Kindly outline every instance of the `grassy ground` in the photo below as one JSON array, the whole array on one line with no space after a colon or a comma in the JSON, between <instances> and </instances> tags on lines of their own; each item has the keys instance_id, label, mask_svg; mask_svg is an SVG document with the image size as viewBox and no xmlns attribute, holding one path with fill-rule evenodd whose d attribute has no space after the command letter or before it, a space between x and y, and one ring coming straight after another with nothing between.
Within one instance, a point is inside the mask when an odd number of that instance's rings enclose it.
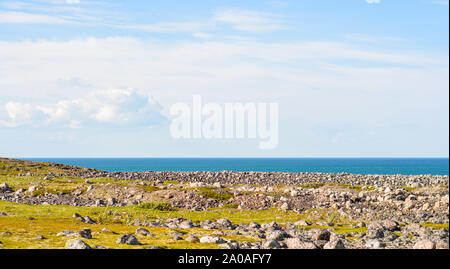
<instances>
[{"instance_id":1,"label":"grassy ground","mask_svg":"<svg viewBox=\"0 0 450 269\"><path fill-rule=\"evenodd\" d=\"M178 241L172 240L173 236L169 235L175 229L156 227L146 227L155 237L137 236L143 245L133 246L115 243L119 236L126 233L134 233L137 227L130 225L134 220L149 221L179 217L197 222L226 218L235 224L255 222L260 223L268 223L275 221L279 223L294 222L301 220L313 222L333 222L335 226L320 226L316 225L297 227L301 229L326 228L332 229L337 233L365 232L366 228L350 228L355 224L355 220L351 220L332 209L309 209L299 213L291 211L284 211L274 208L266 210L245 210L237 209L238 204L232 204L219 208L211 208L207 211L191 211L183 209L175 208L166 203L150 203L138 205L121 207L77 207L66 205L30 205L0 201L0 211L7 215L0 214L0 248L63 248L69 237L57 237L56 233L66 230L78 231L85 228L90 228L93 233L93 239L82 239L90 245L99 245L112 248L143 248L150 245L168 248L218 248L217 244L190 243L186 241ZM88 183L86 179L70 176L55 178L49 180L44 177L48 173L68 173L80 171L84 169L50 164L0 158L0 183L6 182L13 190L26 189L30 186L39 186L38 190L34 191L29 195L45 195L45 193L69 193L75 190L85 191L92 183L99 184L113 183L123 187L132 186L150 192L161 190L157 187L137 185L140 181L124 180L117 180L110 178L90 178ZM233 196L229 186L221 189L207 187L191 188L183 188L190 190L195 190L202 196L225 202ZM176 230L185 233L184 238L190 234L203 235L209 235L214 231L197 228ZM223 238L249 242L261 240L255 236L232 235ZM71 217L75 212L92 218L97 224L87 224ZM336 187L357 191L361 191L364 186L354 186L339 184L327 184ZM448 228L448 224L424 223L420 225L436 229ZM274 186L274 190L264 195L282 195L284 186ZM320 188L326 185L322 183L312 183L301 187L308 188ZM164 183L165 187L177 186L181 182L172 181ZM104 227L111 230L114 234L101 232ZM45 240L33 239L39 235L45 236ZM375 188L366 185L365 190L370 191ZM416 189L406 189L412 191Z\"/></svg>"},{"instance_id":2,"label":"grassy ground","mask_svg":"<svg viewBox=\"0 0 450 269\"><path fill-rule=\"evenodd\" d=\"M185 241L173 241L169 235L174 229L148 227L149 231L157 237L138 237L143 246L120 245L115 243L120 234L132 233L139 227L127 225L136 219L152 221L162 218L182 217L196 222L226 218L235 223L249 223L253 221L260 223L268 223L274 221L281 223L290 222L295 222L299 220L320 221L329 220L329 213L322 211L310 211L301 213L281 211L277 209L263 210L244 210L219 208L208 211L190 211L181 209L164 211L165 207L145 206L140 205L121 207L77 207L62 205L29 205L0 201L0 212L5 212L8 216L0 216L0 233L10 231L11 235L0 236L1 247L6 248L63 248L68 238L55 236L59 232L65 230L77 231L88 227L94 232L93 239L82 239L91 245L100 245L113 248L142 248L149 244L169 248L217 248L218 246L214 244L189 243ZM197 228L191 229L175 229L177 230L189 234L210 235L213 231ZM90 216L97 224L86 224L71 217L75 212L85 216ZM225 239L232 239L238 241L252 241L261 240L256 237L235 235L236 236L224 236ZM348 227L326 227L332 228L339 232L348 232L356 230ZM107 228L118 234L101 233L101 228ZM42 240L33 239L40 234L48 239ZM316 226L308 226L309 229Z\"/></svg>"}]
</instances>

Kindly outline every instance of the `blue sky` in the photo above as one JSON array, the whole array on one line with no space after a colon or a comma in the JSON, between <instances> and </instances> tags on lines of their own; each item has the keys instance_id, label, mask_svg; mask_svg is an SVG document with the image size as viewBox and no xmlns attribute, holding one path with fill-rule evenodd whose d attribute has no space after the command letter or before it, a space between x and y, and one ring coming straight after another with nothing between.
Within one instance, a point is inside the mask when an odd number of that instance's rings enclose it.
<instances>
[{"instance_id":1,"label":"blue sky","mask_svg":"<svg viewBox=\"0 0 450 269\"><path fill-rule=\"evenodd\" d=\"M336 157L448 156L449 125L449 61L449 2L444 0L413 0L231 1L115 1L51 0L18 1L0 0L0 142L0 156L15 157L302 157ZM174 140L169 133L170 116L168 112L171 105L178 102L191 102L193 94L200 94L206 102L279 102L279 146L272 150L259 150L256 140Z\"/></svg>"}]
</instances>

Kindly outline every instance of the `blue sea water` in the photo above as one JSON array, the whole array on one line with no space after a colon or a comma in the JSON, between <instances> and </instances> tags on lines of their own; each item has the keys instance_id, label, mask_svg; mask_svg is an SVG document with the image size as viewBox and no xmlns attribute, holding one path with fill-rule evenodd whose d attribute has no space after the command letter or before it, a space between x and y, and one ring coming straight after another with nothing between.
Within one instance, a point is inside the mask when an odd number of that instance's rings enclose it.
<instances>
[{"instance_id":1,"label":"blue sea water","mask_svg":"<svg viewBox=\"0 0 450 269\"><path fill-rule=\"evenodd\" d=\"M220 171L224 170L235 171L283 172L315 172L338 173L344 172L358 174L388 174L421 175L427 174L438 175L449 175L449 158L34 158L29 160L58 163L91 168L112 172L131 172L154 171Z\"/></svg>"}]
</instances>

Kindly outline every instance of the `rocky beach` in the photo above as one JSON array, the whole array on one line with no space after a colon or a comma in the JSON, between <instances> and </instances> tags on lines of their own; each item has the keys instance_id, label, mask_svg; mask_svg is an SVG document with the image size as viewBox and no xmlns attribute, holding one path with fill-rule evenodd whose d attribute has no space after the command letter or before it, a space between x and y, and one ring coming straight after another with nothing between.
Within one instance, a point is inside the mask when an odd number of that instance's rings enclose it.
<instances>
[{"instance_id":1,"label":"rocky beach","mask_svg":"<svg viewBox=\"0 0 450 269\"><path fill-rule=\"evenodd\" d=\"M434 175L372 175L313 173L216 172L119 172L113 173L65 165L0 158L0 248L98 248L169 248L282 249L388 249L409 248L420 249L449 248L449 177Z\"/></svg>"}]
</instances>

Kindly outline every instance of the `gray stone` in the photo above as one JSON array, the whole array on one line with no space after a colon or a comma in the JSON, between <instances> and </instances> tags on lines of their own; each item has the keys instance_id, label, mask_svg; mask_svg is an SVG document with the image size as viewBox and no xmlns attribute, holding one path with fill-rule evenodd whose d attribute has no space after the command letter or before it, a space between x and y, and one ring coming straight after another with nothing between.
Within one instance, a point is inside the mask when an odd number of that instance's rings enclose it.
<instances>
[{"instance_id":1,"label":"gray stone","mask_svg":"<svg viewBox=\"0 0 450 269\"><path fill-rule=\"evenodd\" d=\"M284 239L289 237L289 235L284 231L280 230L276 230L272 232L267 236L268 241L269 240L273 240L280 241Z\"/></svg>"},{"instance_id":2,"label":"gray stone","mask_svg":"<svg viewBox=\"0 0 450 269\"><path fill-rule=\"evenodd\" d=\"M132 234L127 234L120 236L116 242L116 243L121 244L136 245L140 245L140 243L136 237Z\"/></svg>"},{"instance_id":3,"label":"gray stone","mask_svg":"<svg viewBox=\"0 0 450 269\"><path fill-rule=\"evenodd\" d=\"M179 228L186 229L188 229L194 227L192 222L190 220L186 220L184 221L179 224Z\"/></svg>"},{"instance_id":4,"label":"gray stone","mask_svg":"<svg viewBox=\"0 0 450 269\"><path fill-rule=\"evenodd\" d=\"M199 238L198 237L193 235L189 235L185 240L188 242L192 243L196 243L200 242Z\"/></svg>"},{"instance_id":5,"label":"gray stone","mask_svg":"<svg viewBox=\"0 0 450 269\"><path fill-rule=\"evenodd\" d=\"M284 202L286 203L283 203L280 207L281 210L287 211L291 209L291 208L288 203Z\"/></svg>"},{"instance_id":6,"label":"gray stone","mask_svg":"<svg viewBox=\"0 0 450 269\"><path fill-rule=\"evenodd\" d=\"M286 239L284 242L289 249L318 249L318 248L315 244L311 242L307 242L303 241L298 238L288 238L290 239Z\"/></svg>"},{"instance_id":7,"label":"gray stone","mask_svg":"<svg viewBox=\"0 0 450 269\"><path fill-rule=\"evenodd\" d=\"M367 241L365 245L366 248L373 249L381 249L385 247L387 245L383 242L375 239L370 239L372 240Z\"/></svg>"},{"instance_id":8,"label":"gray stone","mask_svg":"<svg viewBox=\"0 0 450 269\"><path fill-rule=\"evenodd\" d=\"M158 246L146 246L145 249L164 249Z\"/></svg>"},{"instance_id":9,"label":"gray stone","mask_svg":"<svg viewBox=\"0 0 450 269\"><path fill-rule=\"evenodd\" d=\"M319 229L321 230L317 230L312 237L313 241L320 240L328 241L330 237L331 233L327 230Z\"/></svg>"},{"instance_id":10,"label":"gray stone","mask_svg":"<svg viewBox=\"0 0 450 269\"><path fill-rule=\"evenodd\" d=\"M215 227L219 229L232 229L233 227L231 222L227 219L220 219L215 222Z\"/></svg>"},{"instance_id":11,"label":"gray stone","mask_svg":"<svg viewBox=\"0 0 450 269\"><path fill-rule=\"evenodd\" d=\"M218 237L210 236L204 236L200 238L200 243L213 243L218 244L225 243L225 242L222 238Z\"/></svg>"},{"instance_id":12,"label":"gray stone","mask_svg":"<svg viewBox=\"0 0 450 269\"><path fill-rule=\"evenodd\" d=\"M262 247L265 249L276 249L281 248L281 246L279 242L275 240L267 240L263 242Z\"/></svg>"},{"instance_id":13,"label":"gray stone","mask_svg":"<svg viewBox=\"0 0 450 269\"><path fill-rule=\"evenodd\" d=\"M82 229L84 230L79 230L81 231L76 232L76 236L79 237L88 239L92 239L92 237L91 230L89 229Z\"/></svg>"},{"instance_id":14,"label":"gray stone","mask_svg":"<svg viewBox=\"0 0 450 269\"><path fill-rule=\"evenodd\" d=\"M69 230L66 230L62 231L56 234L56 236L64 236L75 235L75 232Z\"/></svg>"},{"instance_id":15,"label":"gray stone","mask_svg":"<svg viewBox=\"0 0 450 269\"><path fill-rule=\"evenodd\" d=\"M148 236L152 234L146 229L144 228L139 228L137 230L136 228L136 233L137 235Z\"/></svg>"},{"instance_id":16,"label":"gray stone","mask_svg":"<svg viewBox=\"0 0 450 269\"><path fill-rule=\"evenodd\" d=\"M426 239L418 241L414 244L413 249L435 249L436 247L435 241L434 243L433 241Z\"/></svg>"},{"instance_id":17,"label":"gray stone","mask_svg":"<svg viewBox=\"0 0 450 269\"><path fill-rule=\"evenodd\" d=\"M96 223L88 216L85 216L83 219L85 223L92 224Z\"/></svg>"},{"instance_id":18,"label":"gray stone","mask_svg":"<svg viewBox=\"0 0 450 269\"><path fill-rule=\"evenodd\" d=\"M79 240L71 239L67 241L65 247L67 249L91 249L91 247L86 243L81 240Z\"/></svg>"},{"instance_id":19,"label":"gray stone","mask_svg":"<svg viewBox=\"0 0 450 269\"><path fill-rule=\"evenodd\" d=\"M326 249L345 249L345 245L344 244L340 239L333 239L326 243L323 248Z\"/></svg>"}]
</instances>

